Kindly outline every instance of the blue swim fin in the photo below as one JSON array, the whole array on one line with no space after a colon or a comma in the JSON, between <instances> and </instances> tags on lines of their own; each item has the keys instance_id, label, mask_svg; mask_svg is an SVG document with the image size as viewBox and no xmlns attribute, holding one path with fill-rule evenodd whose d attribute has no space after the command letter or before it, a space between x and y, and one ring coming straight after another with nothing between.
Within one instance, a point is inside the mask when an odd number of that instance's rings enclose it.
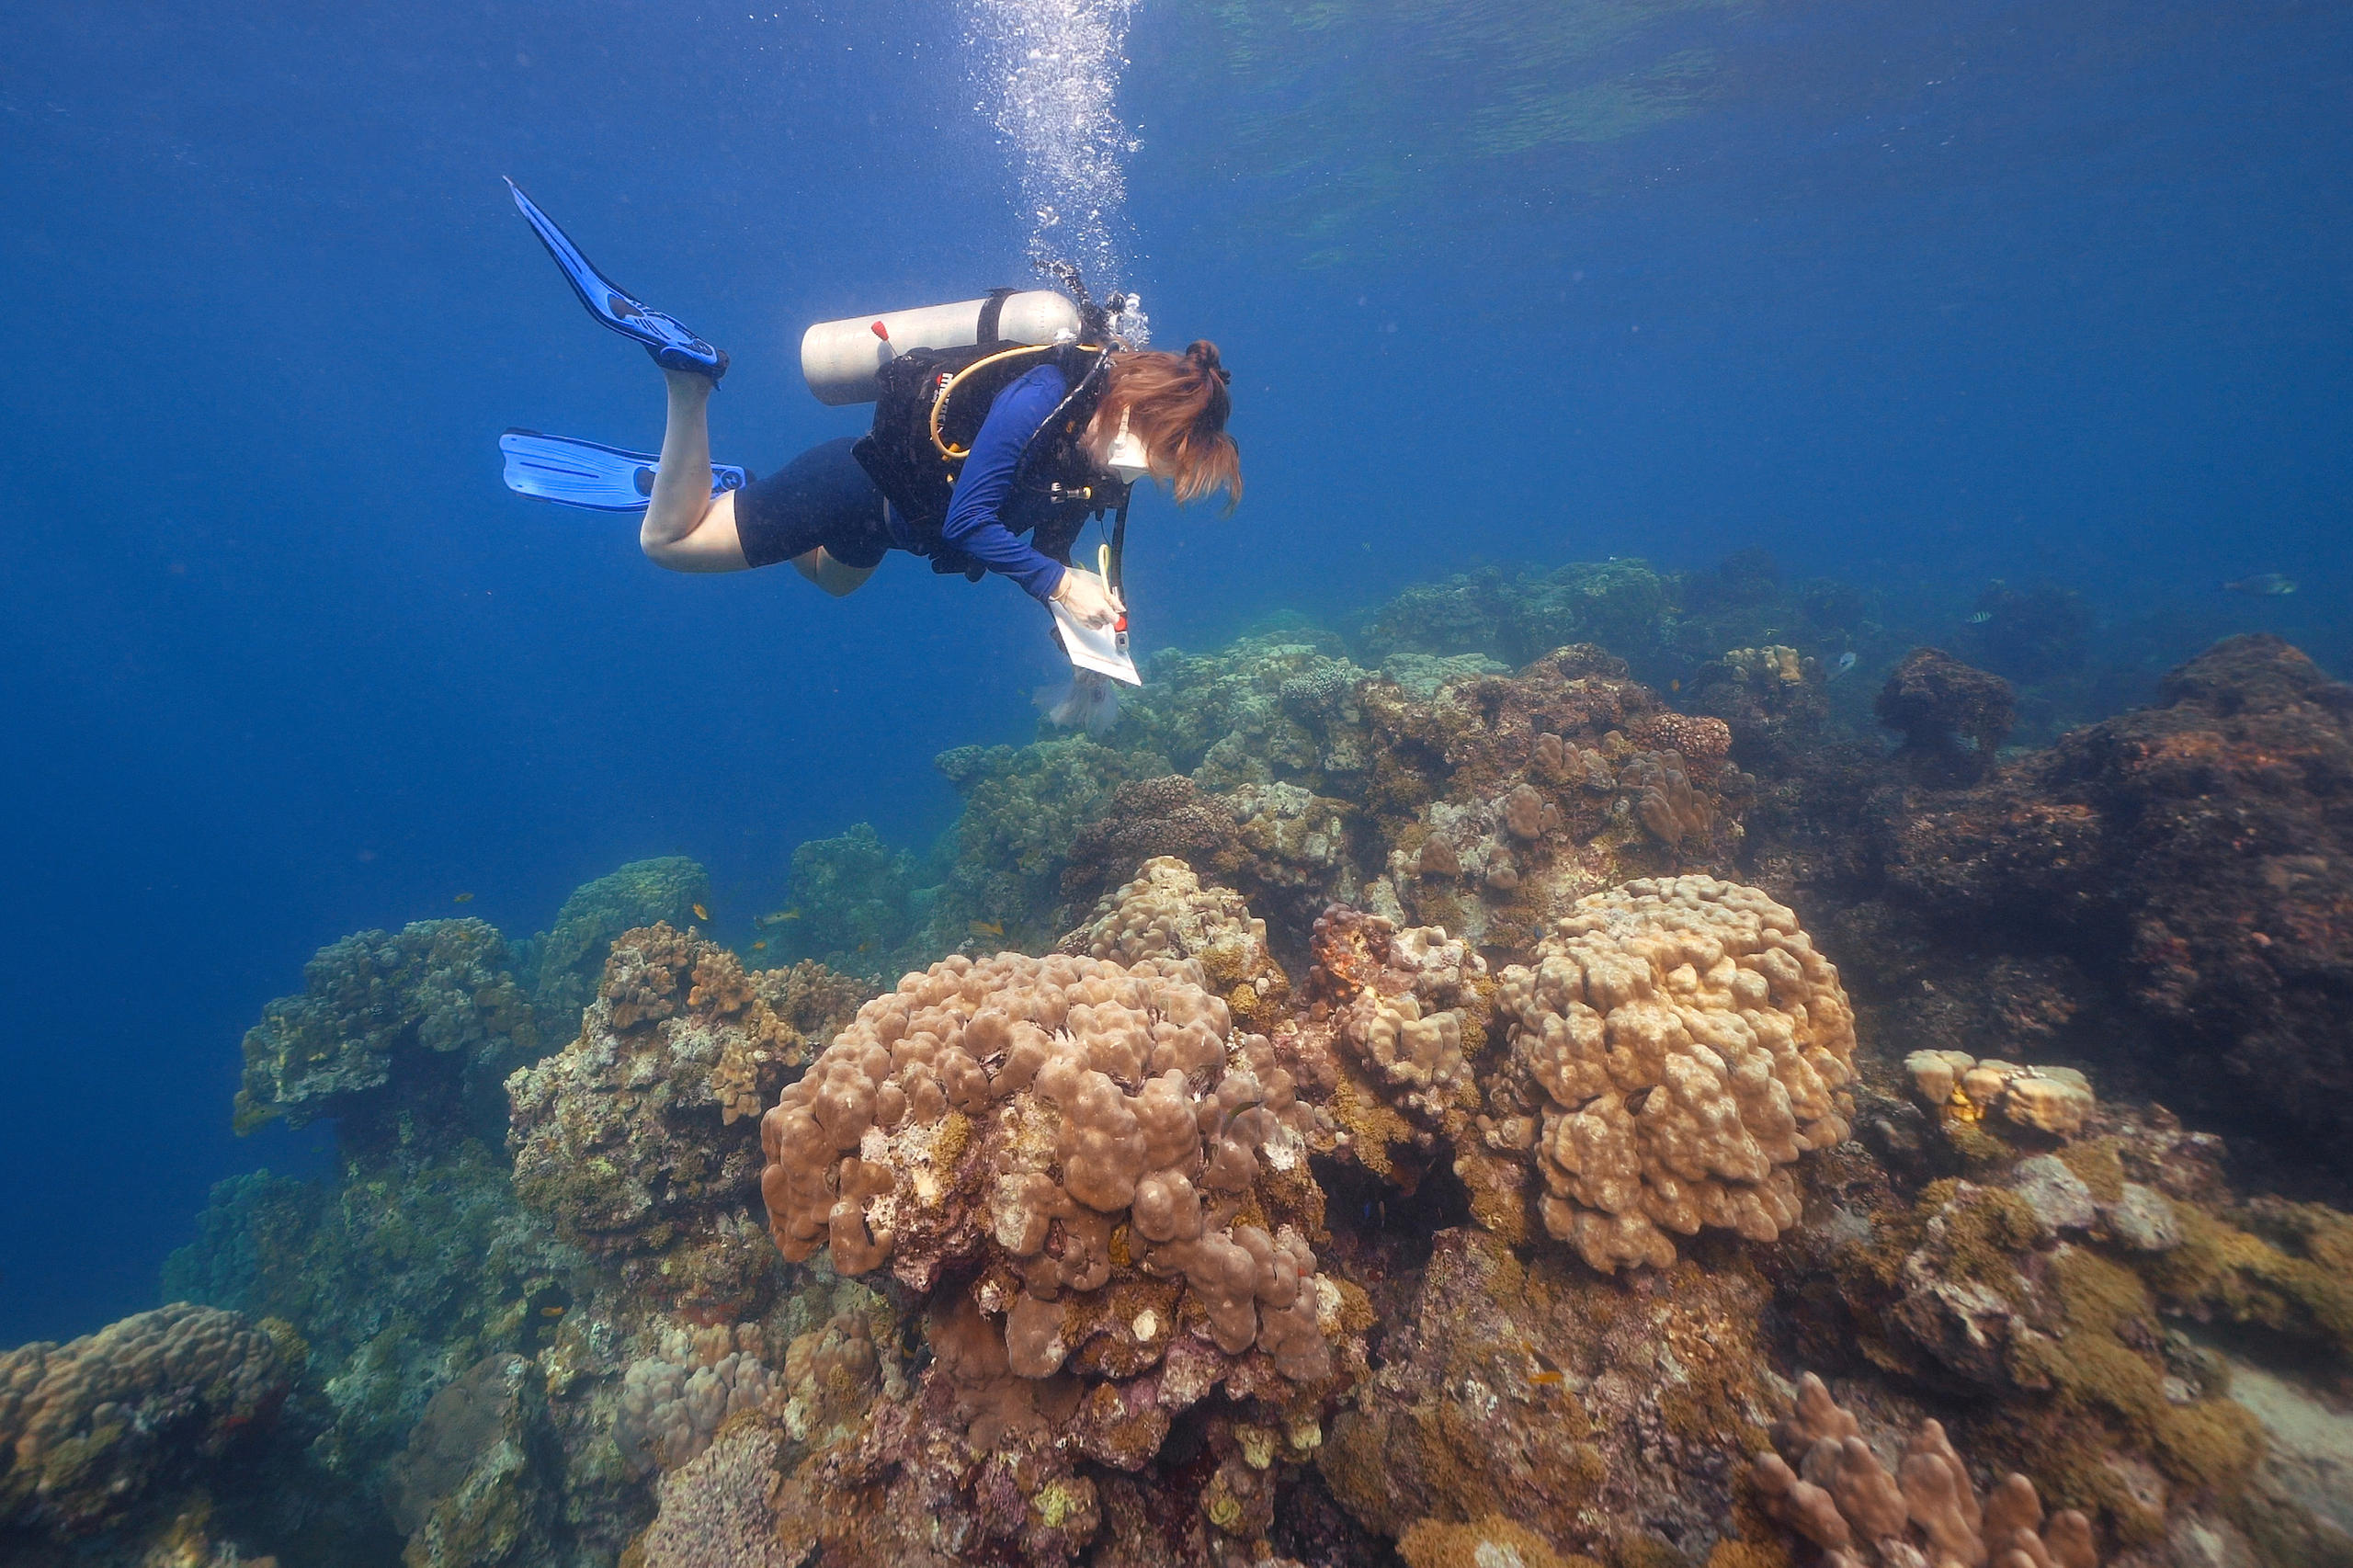
<instances>
[{"instance_id":1,"label":"blue swim fin","mask_svg":"<svg viewBox=\"0 0 2353 1568\"><path fill-rule=\"evenodd\" d=\"M517 494L579 507L613 511L639 511L649 504L659 454L635 452L594 442L546 435L526 429L509 429L499 439L506 459L505 482ZM753 477L741 466L713 464L712 497L744 486Z\"/></svg>"},{"instance_id":2,"label":"blue swim fin","mask_svg":"<svg viewBox=\"0 0 2353 1568\"><path fill-rule=\"evenodd\" d=\"M676 319L648 308L604 278L563 231L508 178L513 199L563 271L590 314L610 329L643 344L656 362L665 369L703 375L717 382L728 369L728 355L697 336Z\"/></svg>"}]
</instances>

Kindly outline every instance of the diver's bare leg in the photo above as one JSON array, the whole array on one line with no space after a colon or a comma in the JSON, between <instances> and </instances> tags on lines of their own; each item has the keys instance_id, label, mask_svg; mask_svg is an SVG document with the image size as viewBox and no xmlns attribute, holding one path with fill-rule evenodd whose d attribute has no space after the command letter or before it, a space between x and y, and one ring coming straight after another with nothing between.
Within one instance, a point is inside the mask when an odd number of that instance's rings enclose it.
<instances>
[{"instance_id":1,"label":"diver's bare leg","mask_svg":"<svg viewBox=\"0 0 2353 1568\"><path fill-rule=\"evenodd\" d=\"M735 526L733 491L712 499L707 407L714 384L703 376L665 370L668 396L667 422L649 505L641 527L641 547L649 557L673 571L711 573L747 569Z\"/></svg>"},{"instance_id":2,"label":"diver's bare leg","mask_svg":"<svg viewBox=\"0 0 2353 1568\"><path fill-rule=\"evenodd\" d=\"M833 597L846 597L858 589L872 575L876 568L850 566L834 558L822 545L792 558L792 563L802 576Z\"/></svg>"}]
</instances>

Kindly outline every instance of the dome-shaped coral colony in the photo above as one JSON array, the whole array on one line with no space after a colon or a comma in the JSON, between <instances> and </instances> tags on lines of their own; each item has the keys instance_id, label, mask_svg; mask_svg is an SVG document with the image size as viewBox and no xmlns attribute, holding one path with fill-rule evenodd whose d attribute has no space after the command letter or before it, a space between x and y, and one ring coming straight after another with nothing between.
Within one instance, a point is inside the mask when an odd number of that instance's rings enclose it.
<instances>
[{"instance_id":1,"label":"dome-shaped coral colony","mask_svg":"<svg viewBox=\"0 0 2353 1568\"><path fill-rule=\"evenodd\" d=\"M2332 1417L2300 1369L2353 1354L2353 1222L2328 1208L2234 1194L2217 1141L2155 1108L2096 1098L2076 1018L2169 1030L2135 1045L2197 1085L2223 960L2253 1027L2226 1049L2328 1083L2334 1046L2248 959L2314 940L2319 861L2257 875L2196 804L2217 789L2317 843L2320 805L2261 779L2168 774L2173 756L2306 757L2305 778L2353 775L2353 703L2278 644L2228 644L2175 677L2175 699L1983 781L1942 755L1820 760L1821 670L1754 632L1695 683L1715 715L1675 713L1596 647L1559 647L1510 676L1479 653L1394 651L1377 676L1301 642L1164 659L1116 749L1078 738L943 757L968 799L955 870L926 891L870 835L804 847L809 888L739 956L689 925L710 885L691 861L644 862L580 891L551 933L513 948L481 921L438 921L334 944L247 1038L240 1124L335 1117L342 1166L323 1189L265 1176L224 1185L170 1289L232 1312L178 1307L0 1364L0 1545L104 1531L201 1561L204 1494L287 1400L300 1481L380 1498L420 1564L1216 1565L1592 1563L2004 1568L2331 1560L2353 1522L2327 1484ZM1994 927L2025 899L2079 934L2074 956L1955 948L1935 918ZM2103 864L2121 903L2086 903L2027 850L2053 834ZM1737 866L1807 909L1863 981L1868 1051L1842 978L1787 903L1730 876ZM2266 1106L2300 1129L2334 1128L2339 1100L2273 1088ZM2197 864L2212 907L2133 868L2155 852ZM2071 966L2104 953L2140 1013L2121 1013ZM1584 602L1581 589L1522 604L1533 637ZM922 960L986 936L1017 951ZM744 962L771 944L803 959L768 971Z\"/></svg>"}]
</instances>

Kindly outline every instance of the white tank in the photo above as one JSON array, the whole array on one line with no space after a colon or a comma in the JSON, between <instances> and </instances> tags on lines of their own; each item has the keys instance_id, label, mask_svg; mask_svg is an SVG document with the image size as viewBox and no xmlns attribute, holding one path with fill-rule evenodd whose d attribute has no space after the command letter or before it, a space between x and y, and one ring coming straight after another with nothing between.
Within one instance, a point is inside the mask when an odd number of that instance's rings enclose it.
<instances>
[{"instance_id":1,"label":"white tank","mask_svg":"<svg viewBox=\"0 0 2353 1568\"><path fill-rule=\"evenodd\" d=\"M874 402L880 394L876 370L899 354L916 348L955 348L980 342L980 323L986 299L974 300L821 323L807 328L801 348L804 378L813 393L828 406ZM1010 344L1047 345L1065 334L1075 336L1082 324L1077 308L1068 298L1052 290L1017 291L1005 298L998 312L997 337Z\"/></svg>"}]
</instances>

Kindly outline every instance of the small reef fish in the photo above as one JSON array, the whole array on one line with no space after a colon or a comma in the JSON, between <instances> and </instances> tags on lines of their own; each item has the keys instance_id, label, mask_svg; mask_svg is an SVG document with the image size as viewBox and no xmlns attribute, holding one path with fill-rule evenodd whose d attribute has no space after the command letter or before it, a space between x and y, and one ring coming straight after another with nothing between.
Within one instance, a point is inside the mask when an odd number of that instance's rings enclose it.
<instances>
[{"instance_id":1,"label":"small reef fish","mask_svg":"<svg viewBox=\"0 0 2353 1568\"><path fill-rule=\"evenodd\" d=\"M1003 937L1005 928L1001 922L974 919L969 923L968 931L973 936Z\"/></svg>"},{"instance_id":2,"label":"small reef fish","mask_svg":"<svg viewBox=\"0 0 2353 1568\"><path fill-rule=\"evenodd\" d=\"M757 918L756 923L763 926L772 926L801 918L801 912L797 908L770 913Z\"/></svg>"},{"instance_id":3,"label":"small reef fish","mask_svg":"<svg viewBox=\"0 0 2353 1568\"><path fill-rule=\"evenodd\" d=\"M460 904L467 903L472 901L475 895L471 892L461 892L454 895L453 903Z\"/></svg>"},{"instance_id":4,"label":"small reef fish","mask_svg":"<svg viewBox=\"0 0 2353 1568\"><path fill-rule=\"evenodd\" d=\"M1829 674L1825 678L1825 683L1834 682L1852 670L1858 662L1858 654L1850 650L1842 653L1834 664Z\"/></svg>"},{"instance_id":5,"label":"small reef fish","mask_svg":"<svg viewBox=\"0 0 2353 1568\"><path fill-rule=\"evenodd\" d=\"M769 944L765 938L754 941L751 945L752 950L760 951L767 949Z\"/></svg>"},{"instance_id":6,"label":"small reef fish","mask_svg":"<svg viewBox=\"0 0 2353 1568\"><path fill-rule=\"evenodd\" d=\"M1548 1386L1557 1386L1564 1381L1564 1374L1558 1370L1546 1369L1539 1370L1529 1375L1529 1381L1533 1384Z\"/></svg>"},{"instance_id":7,"label":"small reef fish","mask_svg":"<svg viewBox=\"0 0 2353 1568\"><path fill-rule=\"evenodd\" d=\"M710 916L706 907L699 903L690 904L691 911L699 920L709 920Z\"/></svg>"},{"instance_id":8,"label":"small reef fish","mask_svg":"<svg viewBox=\"0 0 2353 1568\"><path fill-rule=\"evenodd\" d=\"M2293 580L2279 573L2262 573L2222 585L2226 591L2251 597L2278 597L2295 593L2300 585Z\"/></svg>"},{"instance_id":9,"label":"small reef fish","mask_svg":"<svg viewBox=\"0 0 2353 1568\"><path fill-rule=\"evenodd\" d=\"M559 1318L565 1314L567 1308L562 1305L548 1305L540 1309L540 1312L542 1317L550 1319Z\"/></svg>"},{"instance_id":10,"label":"small reef fish","mask_svg":"<svg viewBox=\"0 0 2353 1568\"><path fill-rule=\"evenodd\" d=\"M1991 621L1994 618L1994 612L1990 610L1979 610L1966 618L1968 624L1976 625L1984 624Z\"/></svg>"}]
</instances>

